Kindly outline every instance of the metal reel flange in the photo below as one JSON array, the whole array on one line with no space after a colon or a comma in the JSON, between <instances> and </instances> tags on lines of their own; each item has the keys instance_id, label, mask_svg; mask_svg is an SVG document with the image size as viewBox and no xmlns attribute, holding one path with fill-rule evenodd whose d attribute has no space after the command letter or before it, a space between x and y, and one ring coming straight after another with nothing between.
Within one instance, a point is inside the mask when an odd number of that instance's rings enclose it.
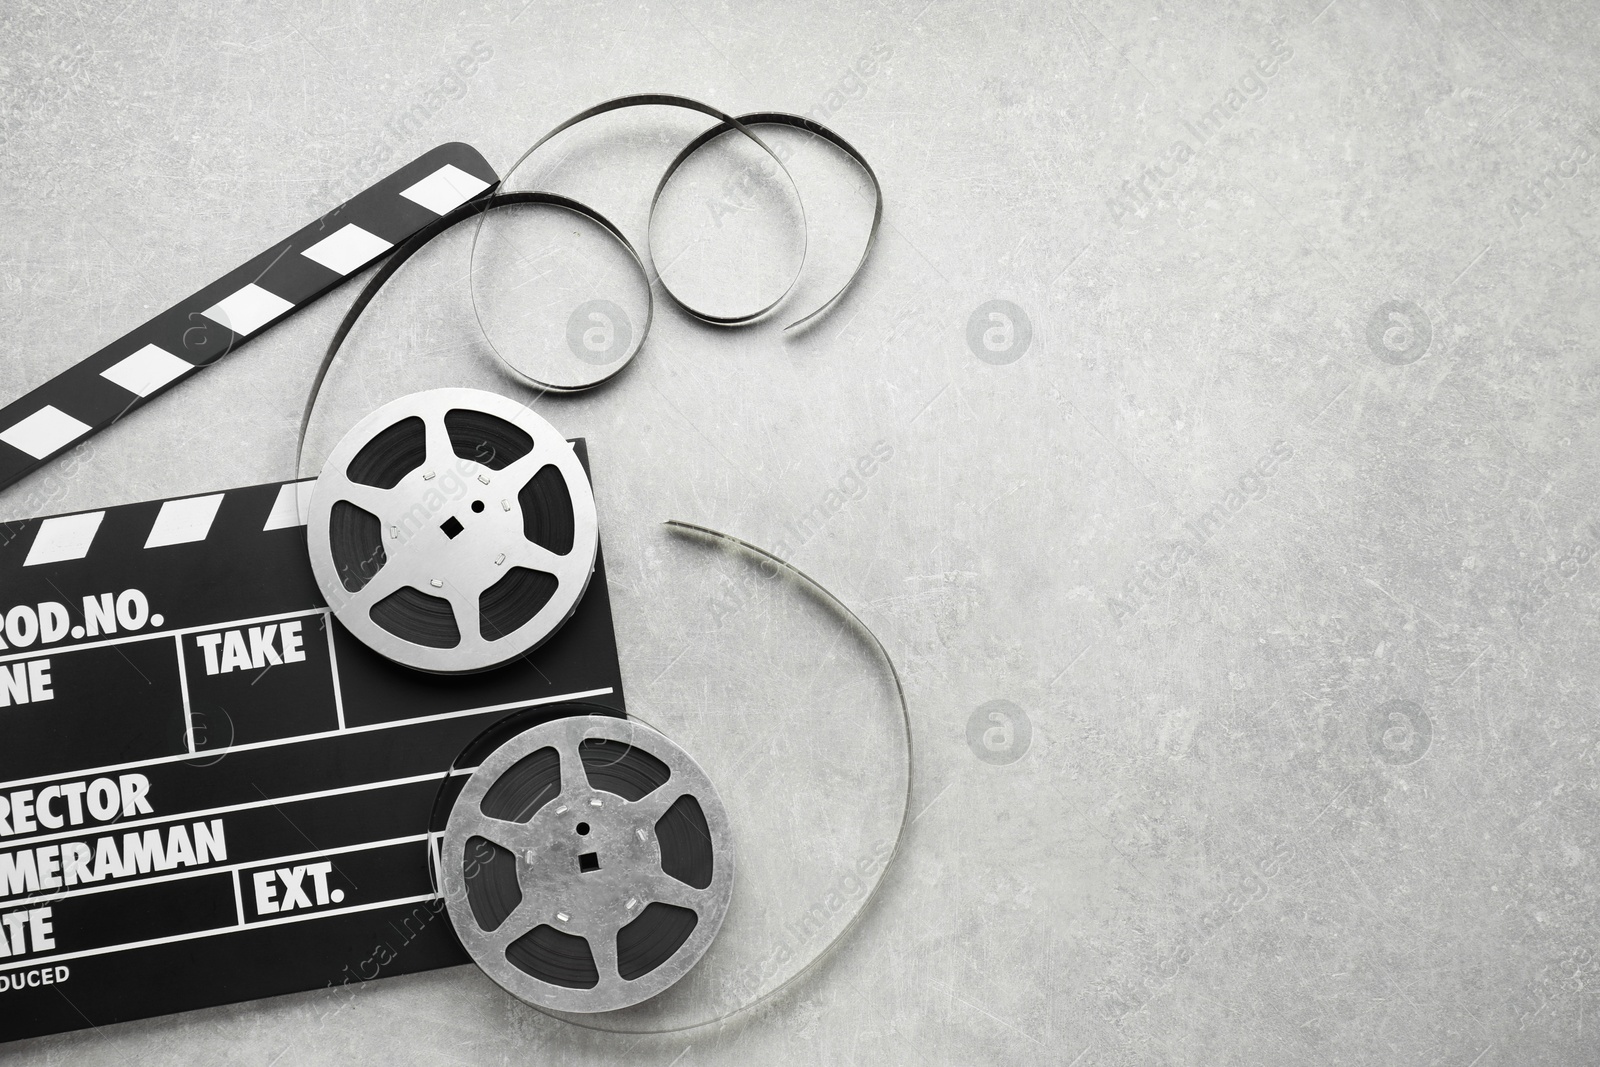
<instances>
[{"instance_id":1,"label":"metal reel flange","mask_svg":"<svg viewBox=\"0 0 1600 1067\"><path fill-rule=\"evenodd\" d=\"M307 514L308 545L314 575L335 616L365 645L403 665L440 674L480 671L506 663L538 646L563 624L579 603L592 575L599 543L593 491L572 446L553 426L521 404L493 393L463 388L444 388L405 396L378 409L360 421L335 447L312 493ZM559 512L563 543L550 547L529 534L551 524L541 512Z\"/></svg>"},{"instance_id":2,"label":"metal reel flange","mask_svg":"<svg viewBox=\"0 0 1600 1067\"><path fill-rule=\"evenodd\" d=\"M536 726L498 748L472 775L451 809L439 855L442 888L453 925L471 957L499 985L526 1002L551 1010L580 1013L610 1011L641 1003L675 984L706 952L725 918L734 879L734 851L725 808L708 777L686 753L660 733L635 721L605 716L574 716Z\"/></svg>"}]
</instances>

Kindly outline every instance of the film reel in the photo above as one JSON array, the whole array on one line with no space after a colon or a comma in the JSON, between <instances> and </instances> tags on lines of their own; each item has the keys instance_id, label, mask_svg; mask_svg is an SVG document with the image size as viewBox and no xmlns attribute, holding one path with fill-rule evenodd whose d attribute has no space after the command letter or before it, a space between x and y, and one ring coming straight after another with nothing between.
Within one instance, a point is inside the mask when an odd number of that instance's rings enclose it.
<instances>
[{"instance_id":1,"label":"film reel","mask_svg":"<svg viewBox=\"0 0 1600 1067\"><path fill-rule=\"evenodd\" d=\"M644 1002L677 982L707 951L721 926L732 894L735 860L727 813L708 777L687 753L649 726L609 716L579 715L537 725L500 746L478 767L456 800L444 831L440 867L446 905L457 934L477 965L505 990L535 1006L562 1012L591 1013L620 1009Z\"/></svg>"},{"instance_id":2,"label":"film reel","mask_svg":"<svg viewBox=\"0 0 1600 1067\"><path fill-rule=\"evenodd\" d=\"M316 482L308 510L307 537L314 576L336 617L363 643L402 665L439 674L489 670L539 646L565 622L580 601L592 574L598 545L597 517L590 483L572 447L548 422L508 398L477 390L446 388L401 397L366 416L338 443Z\"/></svg>"}]
</instances>

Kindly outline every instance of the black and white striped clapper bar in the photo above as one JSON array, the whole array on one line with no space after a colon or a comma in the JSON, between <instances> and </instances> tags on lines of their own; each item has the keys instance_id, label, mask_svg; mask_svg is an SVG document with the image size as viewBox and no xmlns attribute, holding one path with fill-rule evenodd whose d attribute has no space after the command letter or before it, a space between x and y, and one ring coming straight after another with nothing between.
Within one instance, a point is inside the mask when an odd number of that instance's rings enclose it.
<instances>
[{"instance_id":1,"label":"black and white striped clapper bar","mask_svg":"<svg viewBox=\"0 0 1600 1067\"><path fill-rule=\"evenodd\" d=\"M499 179L477 150L463 143L449 143L430 150L301 230L0 410L0 490L88 437L322 295L440 217L489 192Z\"/></svg>"}]
</instances>

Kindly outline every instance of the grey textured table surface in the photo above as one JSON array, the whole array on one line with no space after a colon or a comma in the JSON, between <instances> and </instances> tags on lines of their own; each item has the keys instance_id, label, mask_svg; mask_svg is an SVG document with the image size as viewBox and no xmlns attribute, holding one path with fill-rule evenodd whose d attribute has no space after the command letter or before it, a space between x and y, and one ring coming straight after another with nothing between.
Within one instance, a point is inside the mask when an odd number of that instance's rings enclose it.
<instances>
[{"instance_id":1,"label":"grey textured table surface","mask_svg":"<svg viewBox=\"0 0 1600 1067\"><path fill-rule=\"evenodd\" d=\"M687 707L703 680L673 678L678 642L652 594L706 599L706 577L660 565L669 514L775 544L880 440L893 456L793 554L874 626L905 672L916 740L909 831L881 896L846 947L790 993L729 1027L645 1039L588 1033L521 1007L469 967L379 981L346 1000L313 993L22 1043L0 1051L14 1063L584 1063L1571 1064L1597 1062L1597 626L1595 405L1597 72L1592 5L1348 1L1198 6L1154 2L795 4L173 4L7 4L1 12L0 396L13 397L317 215L384 169L373 160L464 139L502 168L555 121L625 91L677 91L727 107L821 113L875 162L887 193L884 235L858 287L818 330L715 331L663 309L640 361L611 389L542 410L590 444L631 701ZM289 477L296 421L317 356L351 293L342 291L99 438L71 475L50 467L0 497L7 518ZM404 279L319 413L318 448L376 403L418 388L462 381L515 391L494 369L465 297L468 239L449 239ZM781 728L843 746L859 743L847 719L810 720L799 706ZM807 202L819 229L862 222L859 197ZM481 42L470 76L450 73Z\"/></svg>"}]
</instances>

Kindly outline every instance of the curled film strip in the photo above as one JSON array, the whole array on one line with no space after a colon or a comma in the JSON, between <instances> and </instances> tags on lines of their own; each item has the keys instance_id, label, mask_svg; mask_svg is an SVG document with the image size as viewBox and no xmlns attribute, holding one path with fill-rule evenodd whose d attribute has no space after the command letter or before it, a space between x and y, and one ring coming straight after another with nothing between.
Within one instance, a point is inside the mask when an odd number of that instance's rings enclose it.
<instances>
[{"instance_id":1,"label":"curled film strip","mask_svg":"<svg viewBox=\"0 0 1600 1067\"><path fill-rule=\"evenodd\" d=\"M556 197L566 203L556 204L590 218L619 240L646 282L647 318L636 339L620 357L605 364L602 372L563 383L539 377L520 365L512 352L507 331L496 330L486 310L482 286L489 273L480 265L485 234L497 215L482 212L474 237L471 293L480 329L501 363L525 384L551 393L578 392L603 384L622 372L642 348L653 316L653 289L657 284L674 304L694 318L713 325L740 326L757 322L776 309L794 290L805 270L809 237L803 201L784 161L786 155L760 138L751 128L763 126L795 128L838 149L860 169L872 189L873 214L859 258L840 287L813 309L787 325L785 331L806 327L835 305L856 282L875 243L882 216L883 197L880 182L866 157L835 131L805 116L773 111L733 116L693 98L664 94L641 94L613 99L591 107L557 125L528 148L509 168L500 188L510 189L538 151L560 134L601 115L638 107L668 107L700 113L718 121L689 141L661 173L649 204L643 255L608 220L588 208L551 193L514 193L505 195L531 197L525 200L494 200L490 209L553 202L542 198ZM794 193L800 211L801 251L793 274L775 298L755 308L738 314L721 314L697 307L677 294L655 266L654 243L656 212L673 177L696 154L725 135L736 132L762 149Z\"/></svg>"}]
</instances>

